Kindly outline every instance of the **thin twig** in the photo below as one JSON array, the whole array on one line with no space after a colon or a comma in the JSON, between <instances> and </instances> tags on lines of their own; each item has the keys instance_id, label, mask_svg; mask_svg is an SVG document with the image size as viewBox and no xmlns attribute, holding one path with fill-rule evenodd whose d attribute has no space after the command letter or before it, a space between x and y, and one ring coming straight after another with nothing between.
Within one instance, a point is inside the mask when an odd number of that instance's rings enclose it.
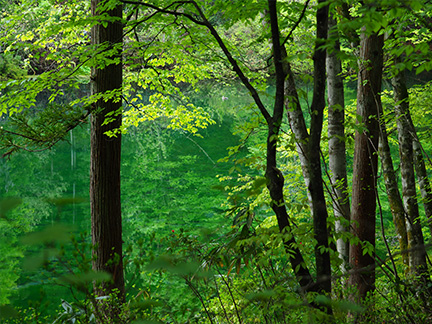
<instances>
[{"instance_id":1,"label":"thin twig","mask_svg":"<svg viewBox=\"0 0 432 324\"><path fill-rule=\"evenodd\" d=\"M305 14L310 1L311 0L307 0L304 5L303 9L298 19L282 43L281 46L284 46L288 40L292 35L295 30L298 26L303 18Z\"/></svg>"}]
</instances>

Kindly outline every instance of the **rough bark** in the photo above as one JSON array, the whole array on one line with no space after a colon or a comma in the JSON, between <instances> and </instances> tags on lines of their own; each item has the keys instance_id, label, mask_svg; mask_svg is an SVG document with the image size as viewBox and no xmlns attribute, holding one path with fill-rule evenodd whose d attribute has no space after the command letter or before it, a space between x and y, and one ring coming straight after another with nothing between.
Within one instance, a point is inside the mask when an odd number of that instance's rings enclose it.
<instances>
[{"instance_id":1,"label":"rough bark","mask_svg":"<svg viewBox=\"0 0 432 324\"><path fill-rule=\"evenodd\" d=\"M382 78L383 56L383 37L373 34L369 36L363 31L361 35L360 48L357 100L357 113L363 123L355 133L355 143L353 169L352 200L352 210L351 215L353 236L357 236L361 243L350 245L350 264L352 269L348 283L357 288L358 298L362 300L375 289L375 260L373 255L375 247L376 180L377 172L377 154L379 134L379 125L378 121L381 103L380 95ZM371 253L363 253L363 246L372 247Z\"/></svg>"},{"instance_id":2,"label":"rough bark","mask_svg":"<svg viewBox=\"0 0 432 324\"><path fill-rule=\"evenodd\" d=\"M119 128L121 124L121 102L119 94L112 98L98 100L93 108L91 119L91 158L90 181L90 195L92 227L91 227L93 247L93 270L98 271L103 271L108 273L112 276L112 280L104 283L96 288L96 295L106 295L116 291L121 302L124 298L124 282L122 256L122 228L120 194L120 169L121 133L114 137L107 136L105 132ZM91 85L91 91L92 95L104 94L110 91L120 91L122 86L121 42L122 38L122 6L120 5L105 13L118 20L108 22L104 28L101 24L92 27L92 43L96 45L107 44L113 49L117 49L114 55L107 59L112 60L109 64L104 63L99 67L95 67L92 72ZM102 0L91 0L92 15L95 16L102 13L97 9ZM103 126L107 113L113 113L114 121Z\"/></svg>"},{"instance_id":3,"label":"rough bark","mask_svg":"<svg viewBox=\"0 0 432 324\"><path fill-rule=\"evenodd\" d=\"M414 168L414 160L413 143L415 139L414 133L412 132L409 111L409 100L404 73L401 72L392 78L392 84L394 92L395 108L397 123L399 147L401 176L402 180L402 194L406 213L406 224L408 236L409 258L410 268L413 273L419 275L423 275L427 272L426 253L422 229L419 217L419 212L416 194L416 186Z\"/></svg>"},{"instance_id":4,"label":"rough bark","mask_svg":"<svg viewBox=\"0 0 432 324\"><path fill-rule=\"evenodd\" d=\"M317 38L313 57L314 65L314 84L313 97L311 107L311 125L310 136L308 146L309 164L308 162L310 181L308 188L312 199L314 234L317 243L315 247L315 256L317 271L317 280L320 284L324 292L331 293L331 272L329 242L329 236L327 226L327 220L328 216L325 197L323 187L321 164L320 148L325 102L326 76L326 51L322 48L323 42L327 39L328 23L328 6L321 6L317 11ZM319 6L325 1L318 1Z\"/></svg>"},{"instance_id":5,"label":"rough bark","mask_svg":"<svg viewBox=\"0 0 432 324\"><path fill-rule=\"evenodd\" d=\"M334 29L336 25L336 21L333 17L329 17L329 39L334 39L334 48L327 52L327 63L326 61L327 77L328 109L328 127L329 167L331 174L333 209L335 220L335 232L338 234L349 231L350 208L347 186L346 155L344 120L345 111L344 108L344 86L342 76L342 69L341 62L337 55L340 51L340 46L338 38L338 33ZM349 256L349 241L338 237L336 245L339 256L342 260L341 271L346 272Z\"/></svg>"},{"instance_id":6,"label":"rough bark","mask_svg":"<svg viewBox=\"0 0 432 324\"><path fill-rule=\"evenodd\" d=\"M415 169L424 207L425 216L428 221L429 230L432 234L432 191L425 164L422 147L420 141L416 135L416 131L413 125L411 125L412 132L415 136L413 143L413 148ZM411 120L411 118L408 119Z\"/></svg>"},{"instance_id":7,"label":"rough bark","mask_svg":"<svg viewBox=\"0 0 432 324\"><path fill-rule=\"evenodd\" d=\"M380 145L379 143L381 162L383 173L383 177L386 189L386 191L397 235L398 236L399 246L402 253L402 260L404 265L408 268L409 266L408 254L406 252L408 249L407 233L405 219L405 214L406 214L401 196L398 185L396 174L394 170L393 163L388 138L387 130L384 121L381 121L380 126Z\"/></svg>"}]
</instances>

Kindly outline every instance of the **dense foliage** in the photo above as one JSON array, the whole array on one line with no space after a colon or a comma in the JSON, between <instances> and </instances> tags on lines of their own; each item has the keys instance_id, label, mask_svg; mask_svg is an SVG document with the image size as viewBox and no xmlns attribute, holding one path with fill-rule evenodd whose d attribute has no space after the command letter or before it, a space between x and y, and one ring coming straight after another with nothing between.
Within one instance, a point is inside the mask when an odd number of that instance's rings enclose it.
<instances>
[{"instance_id":1,"label":"dense foliage","mask_svg":"<svg viewBox=\"0 0 432 324\"><path fill-rule=\"evenodd\" d=\"M419 250L429 252L432 227L429 215L431 155L430 121L431 9L428 1L327 2L208 0L190 1L103 1L99 15L90 14L90 1L25 0L10 2L0 1L0 143L3 155L0 165L0 318L7 323L106 323L108 304L116 304L122 309L110 318L117 323L363 323L380 322L425 323L432 319L430 264L420 264ZM123 101L122 109L104 116L106 125L123 113L123 124L106 135L115 137L122 133L122 205L126 302L115 292L108 296L94 294L95 284L110 281L110 274L93 270L88 176L90 144L89 117L98 101ZM373 240L362 240L354 228L361 228L361 221L344 225L347 230L340 231L336 189L347 183L348 201L353 199L352 185L358 174L353 164L359 134L371 134L370 121L379 123L380 148L374 147L369 157L381 155L373 186L376 204ZM328 148L331 111L322 105L324 80L319 71L326 54L334 52L341 63L344 98L334 109L343 111L343 136L337 139L345 145L347 179L334 180L330 166L334 153ZM359 109L363 102L355 91L368 88L370 80L357 83L357 77L374 69L374 62L364 58L364 39L383 37L383 89L375 99L376 111L363 121ZM123 89L92 94L88 88L96 70L120 63L113 53L122 50ZM121 45L91 43L91 27L119 22L124 29ZM407 238L402 243L395 207L389 199L389 172L395 172L396 192L404 206L403 226ZM368 268L356 268L358 259L340 252L338 240L359 249L372 260ZM397 76L408 75L409 96L399 100ZM374 283L362 288L352 278L357 274L372 273ZM412 136L413 158L409 161L400 137ZM416 183L408 189L406 165L415 166ZM121 22L110 16L108 11L121 3L124 15ZM386 137L393 163L388 170L382 154ZM407 201L419 201L418 217L412 217ZM335 17L336 24L327 35L327 17ZM412 123L405 135L401 119ZM409 103L409 110L401 111L402 103ZM304 133L295 128L303 122Z\"/></svg>"}]
</instances>

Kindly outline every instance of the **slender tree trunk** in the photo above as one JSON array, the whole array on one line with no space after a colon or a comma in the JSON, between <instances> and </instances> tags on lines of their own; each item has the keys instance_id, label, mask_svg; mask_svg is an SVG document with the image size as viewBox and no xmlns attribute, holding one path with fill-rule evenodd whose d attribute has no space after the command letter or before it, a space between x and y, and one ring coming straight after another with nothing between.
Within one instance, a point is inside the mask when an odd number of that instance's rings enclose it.
<instances>
[{"instance_id":1,"label":"slender tree trunk","mask_svg":"<svg viewBox=\"0 0 432 324\"><path fill-rule=\"evenodd\" d=\"M383 120L380 124L381 131L380 132L380 154L384 181L387 195L395 226L396 232L398 236L399 246L402 253L402 259L403 263L408 269L409 267L408 252L407 254L408 246L405 214L406 214L401 196L399 190L396 174L394 170L388 138L386 126Z\"/></svg>"},{"instance_id":2,"label":"slender tree trunk","mask_svg":"<svg viewBox=\"0 0 432 324\"><path fill-rule=\"evenodd\" d=\"M289 218L284 200L283 190L284 182L284 178L282 173L277 167L277 138L279 134L284 110L284 82L286 75L283 68L281 55L282 51L279 32L276 4L277 0L268 0L268 4L269 8L268 12L272 38L272 42L274 53L274 61L276 73L276 93L272 116L267 110L256 91L242 71L239 65L226 46L216 30L208 20L198 5L195 6L202 20L204 25L215 39L240 80L249 91L266 122L268 127L266 163L266 168L265 175L267 179L267 184L272 202L271 207L275 213L281 233L287 233L289 238L285 239L284 245L289 255L289 261L301 288L303 292L317 291L317 287L311 275L294 237L291 230Z\"/></svg>"},{"instance_id":3,"label":"slender tree trunk","mask_svg":"<svg viewBox=\"0 0 432 324\"><path fill-rule=\"evenodd\" d=\"M342 76L342 67L341 62L337 55L340 51L340 46L338 38L338 32L333 30L336 25L336 21L332 16L329 20L329 39L336 38L333 49L327 52L327 82L328 104L328 123L329 167L331 174L333 204L333 208L335 219L335 232L339 234L347 232L349 228L350 211L349 198L347 186L346 155L344 119L345 112L344 105L344 86ZM346 271L349 258L349 241L342 238L338 238L336 243L338 252L342 262L341 268L344 273Z\"/></svg>"},{"instance_id":4,"label":"slender tree trunk","mask_svg":"<svg viewBox=\"0 0 432 324\"><path fill-rule=\"evenodd\" d=\"M410 249L409 258L410 268L413 273L419 275L425 275L427 270L426 253L421 225L419 217L419 212L416 194L416 186L414 168L414 163L413 144L415 137L412 131L409 112L409 99L404 74L405 73L401 72L392 78L392 83L396 105L395 108L397 123L401 172L402 180L402 192L405 208L407 213L406 217L407 221L406 224L408 235L408 246Z\"/></svg>"},{"instance_id":5,"label":"slender tree trunk","mask_svg":"<svg viewBox=\"0 0 432 324\"><path fill-rule=\"evenodd\" d=\"M267 116L266 120L268 127L266 163L266 169L265 173L267 180L267 184L272 202L271 207L276 215L281 233L290 233L291 231L289 218L284 201L283 187L284 185L284 178L282 173L277 167L277 137L279 133L282 121L284 108L284 82L286 75L283 68L282 49L280 43L280 39L277 15L276 0L268 0L270 23L274 56L274 61L276 73L276 91L274 107L272 116ZM312 291L316 291L317 287L307 267L293 235L284 242L286 249L291 251L290 262L299 283L303 291L307 292Z\"/></svg>"},{"instance_id":6,"label":"slender tree trunk","mask_svg":"<svg viewBox=\"0 0 432 324\"><path fill-rule=\"evenodd\" d=\"M410 123L411 130L414 136L413 145L414 163L418 182L422 198L424 208L425 216L428 221L429 230L432 234L432 191L429 179L427 173L423 153L422 147L419 139L416 134L416 131L408 111L407 116Z\"/></svg>"},{"instance_id":7,"label":"slender tree trunk","mask_svg":"<svg viewBox=\"0 0 432 324\"><path fill-rule=\"evenodd\" d=\"M308 162L310 180L309 187L310 194L312 199L314 232L314 236L317 242L315 249L315 255L317 271L317 280L325 292L331 294L331 272L329 242L329 236L327 226L327 220L328 216L325 197L323 187L321 164L320 148L325 102L326 76L326 51L321 47L327 38L328 24L328 5L319 7L317 11L317 37L313 59L314 63L314 85L313 98L311 106L311 126L310 137L308 145L309 164ZM324 1L319 0L317 4L321 5Z\"/></svg>"},{"instance_id":8,"label":"slender tree trunk","mask_svg":"<svg viewBox=\"0 0 432 324\"><path fill-rule=\"evenodd\" d=\"M299 159L306 188L309 188L310 180L309 167L308 146L309 136L302 109L300 103L295 82L293 73L289 62L284 61L284 69L287 73L287 77L285 83L285 106L287 110L287 115L291 130L295 136L297 153L298 153ZM311 211L313 210L312 199L309 189L307 192L309 206ZM286 52L284 52L284 53L286 57Z\"/></svg>"},{"instance_id":9,"label":"slender tree trunk","mask_svg":"<svg viewBox=\"0 0 432 324\"><path fill-rule=\"evenodd\" d=\"M285 104L291 129L296 139L296 143L304 179L308 190L308 199L313 217L314 227L314 236L317 241L315 248L315 256L317 271L317 281L320 292L327 293L331 293L331 274L329 244L329 236L327 226L327 220L328 216L327 212L323 186L321 167L320 146L323 118L323 113L325 106L325 66L326 54L325 50L321 49L322 42L327 38L328 6L325 6L317 10L317 41L314 54L314 91L312 104L311 135L308 134L304 117L300 104L292 71L289 62L283 59L283 69L287 75L285 82L284 92L285 96ZM286 51L282 47L282 57L286 58ZM326 310L331 312L331 308Z\"/></svg>"},{"instance_id":10,"label":"slender tree trunk","mask_svg":"<svg viewBox=\"0 0 432 324\"><path fill-rule=\"evenodd\" d=\"M122 251L122 230L120 192L120 169L121 135L110 137L104 133L110 130L117 129L121 126L121 99L122 77L121 51L122 33L122 6L120 5L109 11L99 12L98 7L104 0L91 0L92 15L95 16L104 13L116 20L107 22L105 28L101 23L92 27L92 43L96 45L109 46L116 53L106 60L113 60L109 62L99 62L101 67L95 67L92 72L91 85L91 95L100 95L107 99L101 99L96 102L91 117L91 158L90 181L90 194L92 229L93 255L93 270L108 272L113 279L95 288L97 295L107 295L114 292L118 295L120 303L124 300L124 285ZM115 321L116 311L112 309L104 314ZM108 113L113 121L103 125ZM106 93L116 93L111 95Z\"/></svg>"},{"instance_id":11,"label":"slender tree trunk","mask_svg":"<svg viewBox=\"0 0 432 324\"><path fill-rule=\"evenodd\" d=\"M374 257L375 249L376 197L377 156L379 133L379 125L378 121L381 103L380 95L382 78L383 56L383 37L373 34L369 36L363 31L361 35L360 47L359 70L357 98L357 113L361 118L363 125L356 132L353 168L352 211L351 215L353 235L359 238L361 244L350 244L350 263L352 270L349 280L350 284L357 288L359 299L363 300L369 292L373 292L375 288L375 261ZM364 253L364 248L369 248L369 253Z\"/></svg>"}]
</instances>

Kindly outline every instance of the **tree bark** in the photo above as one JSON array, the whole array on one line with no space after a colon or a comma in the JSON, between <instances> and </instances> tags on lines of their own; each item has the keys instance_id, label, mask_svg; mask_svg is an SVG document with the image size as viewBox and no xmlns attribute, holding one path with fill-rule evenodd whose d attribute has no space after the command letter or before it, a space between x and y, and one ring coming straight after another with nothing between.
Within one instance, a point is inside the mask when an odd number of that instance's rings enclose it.
<instances>
[{"instance_id":1,"label":"tree bark","mask_svg":"<svg viewBox=\"0 0 432 324\"><path fill-rule=\"evenodd\" d=\"M333 49L327 52L327 82L328 104L328 130L329 162L329 168L331 172L331 177L333 204L333 210L335 218L335 233L340 234L349 231L350 210L349 199L347 184L346 157L344 118L345 113L344 104L344 86L342 76L342 67L341 62L337 55L340 51L340 45L337 31L333 31L336 26L336 21L333 17L329 17L329 39L335 39ZM341 270L345 272L347 268L349 257L349 241L339 237L336 243L337 249L339 256L342 260Z\"/></svg>"},{"instance_id":2,"label":"tree bark","mask_svg":"<svg viewBox=\"0 0 432 324\"><path fill-rule=\"evenodd\" d=\"M328 5L325 6L319 6L316 14L317 20L317 36L313 58L314 64L314 84L313 97L311 107L311 127L308 148L309 161L308 165L309 169L310 182L308 187L312 200L314 232L314 237L317 242L315 249L315 256L317 271L317 280L325 293L331 294L331 269L330 260L329 237L327 226L327 220L328 216L322 178L320 148L322 128L324 115L325 101L326 77L326 50L321 47L326 40L328 28ZM319 0L317 4L321 4L325 1Z\"/></svg>"},{"instance_id":3,"label":"tree bark","mask_svg":"<svg viewBox=\"0 0 432 324\"><path fill-rule=\"evenodd\" d=\"M314 236L317 241L315 248L315 256L317 271L317 286L319 291L323 293L331 293L331 275L329 241L329 235L327 227L327 220L328 216L323 186L321 167L320 146L323 118L323 113L325 106L325 68L326 52L321 47L323 41L327 38L328 6L324 6L317 11L317 39L314 54L314 88L313 99L311 108L312 112L311 116L311 133L308 134L304 117L300 104L292 71L289 62L283 59L283 70L286 74L284 91L285 99L285 104L291 129L296 139L296 144L305 183L308 189L308 199L313 218L314 228ZM282 57L286 59L286 51L282 47ZM327 311L332 312L329 307Z\"/></svg>"},{"instance_id":4,"label":"tree bark","mask_svg":"<svg viewBox=\"0 0 432 324\"><path fill-rule=\"evenodd\" d=\"M412 131L415 136L413 143L413 148L415 169L424 207L425 216L428 221L429 230L432 234L432 191L429 179L427 173L421 144L419 138L417 137L415 127L413 126L411 121L411 127ZM409 121L411 118L409 116Z\"/></svg>"},{"instance_id":5,"label":"tree bark","mask_svg":"<svg viewBox=\"0 0 432 324\"><path fill-rule=\"evenodd\" d=\"M122 77L121 51L122 37L122 6L120 5L109 11L101 12L97 8L104 0L91 0L92 15L97 16L101 14L106 14L116 20L107 22L105 28L101 23L92 27L92 43L97 46L99 45L108 46L115 54L107 58L104 58L105 62L98 62L99 66L93 67L91 82L91 94L103 97L94 104L91 119L91 158L90 181L90 197L91 209L93 253L93 270L98 271L103 271L108 273L112 276L112 280L96 287L96 294L100 296L116 293L120 302L124 301L124 284L122 252L122 227L120 193L120 167L121 145L121 133L114 137L109 137L105 133L111 130L118 129L121 125L121 99ZM103 125L108 113L113 121ZM111 312L105 315L112 319L116 314Z\"/></svg>"},{"instance_id":6,"label":"tree bark","mask_svg":"<svg viewBox=\"0 0 432 324\"><path fill-rule=\"evenodd\" d=\"M287 77L285 83L285 106L287 110L287 115L291 130L295 136L297 153L298 153L299 159L306 188L309 188L310 181L310 177L308 165L309 164L308 147L309 135L303 113L300 103L295 82L293 73L289 62L285 60L284 63L284 69L287 73ZM309 190L308 189L307 194L309 206L311 211L313 210L312 202L312 198Z\"/></svg>"},{"instance_id":7,"label":"tree bark","mask_svg":"<svg viewBox=\"0 0 432 324\"><path fill-rule=\"evenodd\" d=\"M397 235L398 235L399 246L402 253L402 260L404 265L409 268L408 252L407 230L406 231L405 214L406 214L398 185L396 174L393 165L386 126L384 121L381 121L380 126L380 155L384 181L387 195Z\"/></svg>"},{"instance_id":8,"label":"tree bark","mask_svg":"<svg viewBox=\"0 0 432 324\"><path fill-rule=\"evenodd\" d=\"M350 245L350 263L352 270L349 280L350 284L358 289L358 298L362 300L375 289L375 261L374 257L375 249L376 200L377 156L379 133L379 125L378 121L381 103L380 95L382 79L383 55L383 37L376 34L368 36L362 30L360 46L359 69L357 99L357 115L361 118L362 124L356 132L355 137L355 143L353 169L352 208L351 217L353 235L357 237L361 243ZM373 249L368 253L363 253L364 246Z\"/></svg>"},{"instance_id":9,"label":"tree bark","mask_svg":"<svg viewBox=\"0 0 432 324\"><path fill-rule=\"evenodd\" d=\"M395 106L398 134L400 161L400 165L402 181L402 194L406 213L406 224L408 236L408 247L410 250L409 256L410 270L417 275L426 275L427 270L426 253L421 225L419 217L419 212L416 194L416 186L414 168L414 158L413 145L415 137L411 128L412 123L409 113L409 99L403 70L392 78L392 84L394 92Z\"/></svg>"},{"instance_id":10,"label":"tree bark","mask_svg":"<svg viewBox=\"0 0 432 324\"><path fill-rule=\"evenodd\" d=\"M266 169L265 173L267 180L267 187L269 191L271 199L271 207L275 213L278 221L279 228L281 233L291 233L290 223L284 200L283 190L284 182L284 178L282 173L277 167L277 137L279 133L282 121L284 108L284 86L286 75L282 61L283 50L280 44L280 38L277 15L276 0L268 0L270 24L271 29L274 58L274 62L276 73L276 92L273 113L271 117L266 118L268 128L266 162ZM317 287L307 267L293 235L284 241L285 248L290 251L290 262L300 286L304 292L317 291Z\"/></svg>"}]
</instances>

